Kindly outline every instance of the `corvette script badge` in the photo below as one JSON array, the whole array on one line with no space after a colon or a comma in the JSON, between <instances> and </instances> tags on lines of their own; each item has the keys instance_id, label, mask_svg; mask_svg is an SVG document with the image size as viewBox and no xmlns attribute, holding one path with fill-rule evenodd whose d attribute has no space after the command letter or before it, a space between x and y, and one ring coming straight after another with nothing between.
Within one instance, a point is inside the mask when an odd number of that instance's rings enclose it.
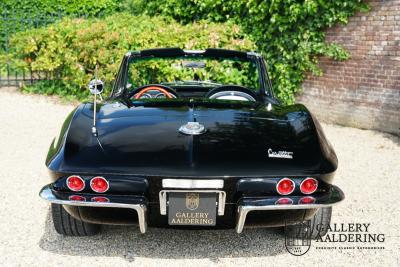
<instances>
[{"instance_id":1,"label":"corvette script badge","mask_svg":"<svg viewBox=\"0 0 400 267\"><path fill-rule=\"evenodd\" d=\"M198 135L202 134L206 131L205 126L197 122L188 122L187 124L183 125L179 128L179 132L189 135Z\"/></svg>"},{"instance_id":2,"label":"corvette script badge","mask_svg":"<svg viewBox=\"0 0 400 267\"><path fill-rule=\"evenodd\" d=\"M268 150L268 157L273 158L279 158L292 159L293 157L293 152L285 151L273 151L270 147Z\"/></svg>"}]
</instances>

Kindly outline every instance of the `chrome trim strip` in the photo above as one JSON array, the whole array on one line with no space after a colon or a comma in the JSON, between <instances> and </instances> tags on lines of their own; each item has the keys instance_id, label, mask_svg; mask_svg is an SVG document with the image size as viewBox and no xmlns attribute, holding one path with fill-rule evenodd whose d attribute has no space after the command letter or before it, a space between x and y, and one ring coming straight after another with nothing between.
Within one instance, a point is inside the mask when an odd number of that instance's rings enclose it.
<instances>
[{"instance_id":1,"label":"chrome trim strip","mask_svg":"<svg viewBox=\"0 0 400 267\"><path fill-rule=\"evenodd\" d=\"M99 207L125 208L134 210L137 212L140 231L141 233L145 233L147 229L147 224L146 217L147 209L146 205L140 204L113 203L111 202L95 202L75 201L58 199L53 193L49 186L46 186L40 191L39 196L44 199L52 203L64 205L80 206Z\"/></svg>"},{"instance_id":2,"label":"chrome trim strip","mask_svg":"<svg viewBox=\"0 0 400 267\"><path fill-rule=\"evenodd\" d=\"M167 213L167 193L174 192L181 192L185 193L186 192L207 193L217 193L218 195L218 215L223 217L224 213L226 198L226 194L224 191L216 190L161 190L159 193L160 210L160 214L162 215L166 215Z\"/></svg>"},{"instance_id":3,"label":"chrome trim strip","mask_svg":"<svg viewBox=\"0 0 400 267\"><path fill-rule=\"evenodd\" d=\"M236 227L235 229L238 234L242 232L245 224L245 222L247 215L250 211L259 210L285 210L306 209L313 209L333 206L343 201L343 199L339 201L334 203L322 204L295 204L297 205L289 204L277 205L255 206L241 206L243 205L238 206L237 215L237 220Z\"/></svg>"},{"instance_id":4,"label":"chrome trim strip","mask_svg":"<svg viewBox=\"0 0 400 267\"><path fill-rule=\"evenodd\" d=\"M224 185L224 181L221 179L206 179L208 180L200 179L163 179L162 182L162 187L165 188L170 188L191 189L222 189Z\"/></svg>"}]
</instances>

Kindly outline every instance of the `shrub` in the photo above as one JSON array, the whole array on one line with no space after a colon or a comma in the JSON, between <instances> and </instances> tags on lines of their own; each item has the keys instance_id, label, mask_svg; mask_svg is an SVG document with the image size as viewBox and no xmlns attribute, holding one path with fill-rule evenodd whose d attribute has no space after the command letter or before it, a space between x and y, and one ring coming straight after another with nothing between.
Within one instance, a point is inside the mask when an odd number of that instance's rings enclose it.
<instances>
[{"instance_id":1,"label":"shrub","mask_svg":"<svg viewBox=\"0 0 400 267\"><path fill-rule=\"evenodd\" d=\"M7 14L12 15L16 18L23 18L30 17L28 18L42 17L47 14L56 14L60 12L67 15L78 14L88 16L94 16L102 12L108 14L113 12L119 7L118 0L58 0L56 1L52 0L2 0L0 4L0 14Z\"/></svg>"},{"instance_id":2,"label":"shrub","mask_svg":"<svg viewBox=\"0 0 400 267\"><path fill-rule=\"evenodd\" d=\"M254 43L250 41L241 32L239 27L231 23L222 24L199 22L191 23L184 26L171 19L167 19L160 17L136 16L120 13L101 19L65 19L53 25L16 34L10 41L11 52L3 57L3 61L9 61L14 66L40 72L52 73L60 79L57 84L61 89L52 88L49 92L54 92L58 94L72 95L82 98L87 94L86 85L93 76L95 65L99 65L99 77L104 80L109 86L116 73L122 57L128 50L138 50L146 48L167 47L179 47L189 49L204 49L210 47L219 47L243 50L254 50ZM29 89L34 91L39 89Z\"/></svg>"},{"instance_id":3,"label":"shrub","mask_svg":"<svg viewBox=\"0 0 400 267\"><path fill-rule=\"evenodd\" d=\"M359 10L366 10L367 6L360 0L343 0L339 1L323 0L276 0L272 1L252 0L233 0L228 2L221 0L125 0L127 7L131 7L132 12L154 15L160 14L171 17L183 23L189 23L193 21L205 19L216 22L222 22L230 20L241 26L243 30L251 36L258 48L266 58L276 94L283 102L290 103L294 102L294 95L299 89L307 71L319 76L321 72L317 65L317 56L326 56L338 60L343 60L349 57L348 53L340 46L333 43L329 44L325 42L324 29L332 26L339 22L346 23L349 17Z\"/></svg>"},{"instance_id":4,"label":"shrub","mask_svg":"<svg viewBox=\"0 0 400 267\"><path fill-rule=\"evenodd\" d=\"M105 15L111 14L120 8L120 4L118 0L42 0L0 0L0 50L7 50L8 47L7 42L9 35L19 31L22 31L31 28L38 28L52 23L62 17L68 16L77 17L82 16L89 17Z\"/></svg>"}]
</instances>

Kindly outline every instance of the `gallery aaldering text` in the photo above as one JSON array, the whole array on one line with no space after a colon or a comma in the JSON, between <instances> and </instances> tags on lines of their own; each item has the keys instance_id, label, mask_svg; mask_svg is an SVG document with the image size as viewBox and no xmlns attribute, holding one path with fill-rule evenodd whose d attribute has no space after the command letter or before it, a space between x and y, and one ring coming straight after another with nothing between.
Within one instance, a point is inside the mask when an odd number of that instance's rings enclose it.
<instances>
[{"instance_id":1,"label":"gallery aaldering text","mask_svg":"<svg viewBox=\"0 0 400 267\"><path fill-rule=\"evenodd\" d=\"M354 242L363 243L369 243L376 242L383 243L385 240L385 235L383 234L369 233L370 223L350 223L346 224L343 223L339 224L333 224L328 226L328 235L321 237L320 235L315 242L343 242L356 243ZM317 229L321 230L322 225L317 225Z\"/></svg>"}]
</instances>

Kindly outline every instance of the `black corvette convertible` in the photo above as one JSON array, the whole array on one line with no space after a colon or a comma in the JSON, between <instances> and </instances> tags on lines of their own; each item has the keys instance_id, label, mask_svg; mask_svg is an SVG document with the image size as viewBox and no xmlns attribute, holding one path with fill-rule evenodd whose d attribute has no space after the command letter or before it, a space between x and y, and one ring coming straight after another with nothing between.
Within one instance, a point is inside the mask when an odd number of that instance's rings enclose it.
<instances>
[{"instance_id":1,"label":"black corvette convertible","mask_svg":"<svg viewBox=\"0 0 400 267\"><path fill-rule=\"evenodd\" d=\"M194 229L235 228L238 234L246 227L278 227L287 225L298 228L299 222L311 222L313 237L325 234L331 217L331 206L345 199L343 192L331 183L338 163L335 153L317 121L302 104L283 106L274 96L264 61L260 54L218 49L211 49L191 51L173 48L129 52L124 56L109 98L96 104L96 96L102 92L103 83L95 78L89 86L95 98L94 103L82 103L66 118L59 136L52 143L46 159L52 182L41 190L40 196L50 202L55 229L59 234L82 236L98 233L101 224L136 224L144 234L148 226Z\"/></svg>"}]
</instances>

